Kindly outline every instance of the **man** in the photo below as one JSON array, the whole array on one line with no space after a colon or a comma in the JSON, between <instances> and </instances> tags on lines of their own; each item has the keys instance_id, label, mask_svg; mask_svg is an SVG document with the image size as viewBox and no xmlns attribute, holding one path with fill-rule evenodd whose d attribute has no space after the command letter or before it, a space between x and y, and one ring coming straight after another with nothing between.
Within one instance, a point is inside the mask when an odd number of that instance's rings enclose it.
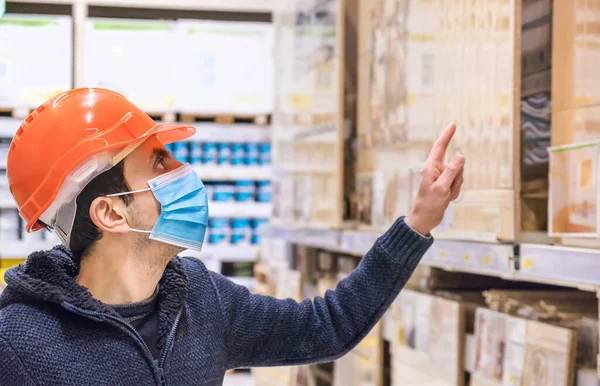
<instances>
[{"instance_id":1,"label":"man","mask_svg":"<svg viewBox=\"0 0 600 386\"><path fill-rule=\"evenodd\" d=\"M432 241L429 231L439 224L450 201L457 197L462 183L463 156L458 156L445 165L443 156L456 128L451 124L436 142L424 169L414 208L381 236L353 274L322 298L298 302L255 295L209 270L198 259L175 257L187 248L201 249L208 214L205 188L193 170L173 159L162 145L189 137L195 130L182 125L156 125L149 117L119 94L103 89L73 89L47 102L30 115L18 130L10 147L7 166L10 188L30 231L51 227L65 244L30 256L25 264L6 272L7 287L0 297L0 385L221 385L227 369L257 366L282 366L334 360L351 350L373 327L403 287Z\"/></svg>"}]
</instances>

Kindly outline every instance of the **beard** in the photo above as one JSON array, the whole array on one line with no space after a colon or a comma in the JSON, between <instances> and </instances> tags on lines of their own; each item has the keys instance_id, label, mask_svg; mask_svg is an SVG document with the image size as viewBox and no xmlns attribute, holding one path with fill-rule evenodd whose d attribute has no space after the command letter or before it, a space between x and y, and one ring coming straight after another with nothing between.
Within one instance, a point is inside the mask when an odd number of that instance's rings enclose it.
<instances>
[{"instance_id":1,"label":"beard","mask_svg":"<svg viewBox=\"0 0 600 386\"><path fill-rule=\"evenodd\" d=\"M150 239L150 234L146 233L130 232L131 240L133 244L134 251L142 258L148 259L149 258L153 259L158 263L167 263L178 254L186 250L184 248L166 243L161 241ZM151 231L159 217L151 214L152 211L144 210L135 200L129 205L131 222L130 226L135 229Z\"/></svg>"}]
</instances>

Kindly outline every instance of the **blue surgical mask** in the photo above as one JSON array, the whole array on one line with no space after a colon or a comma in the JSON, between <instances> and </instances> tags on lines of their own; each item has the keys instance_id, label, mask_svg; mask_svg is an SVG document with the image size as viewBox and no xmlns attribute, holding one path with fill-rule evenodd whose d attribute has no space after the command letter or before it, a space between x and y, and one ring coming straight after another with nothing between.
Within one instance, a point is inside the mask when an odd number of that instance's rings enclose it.
<instances>
[{"instance_id":1,"label":"blue surgical mask","mask_svg":"<svg viewBox=\"0 0 600 386\"><path fill-rule=\"evenodd\" d=\"M190 164L186 163L180 167L148 181L150 188L115 194L108 196L117 196L147 191L151 191L161 205L161 214L151 231L130 228L131 231L150 234L149 238L155 240L184 248L201 251L208 221L208 198L203 183L193 169Z\"/></svg>"}]
</instances>

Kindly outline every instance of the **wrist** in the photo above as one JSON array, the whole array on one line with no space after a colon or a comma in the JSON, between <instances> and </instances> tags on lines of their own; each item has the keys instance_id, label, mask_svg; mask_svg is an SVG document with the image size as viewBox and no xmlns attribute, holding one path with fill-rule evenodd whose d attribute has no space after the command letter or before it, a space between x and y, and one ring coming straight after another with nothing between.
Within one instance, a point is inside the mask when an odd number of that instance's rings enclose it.
<instances>
[{"instance_id":1,"label":"wrist","mask_svg":"<svg viewBox=\"0 0 600 386\"><path fill-rule=\"evenodd\" d=\"M416 232L423 236L429 236L432 229L423 222L418 214L415 213L414 209L406 216L405 220L406 224Z\"/></svg>"}]
</instances>

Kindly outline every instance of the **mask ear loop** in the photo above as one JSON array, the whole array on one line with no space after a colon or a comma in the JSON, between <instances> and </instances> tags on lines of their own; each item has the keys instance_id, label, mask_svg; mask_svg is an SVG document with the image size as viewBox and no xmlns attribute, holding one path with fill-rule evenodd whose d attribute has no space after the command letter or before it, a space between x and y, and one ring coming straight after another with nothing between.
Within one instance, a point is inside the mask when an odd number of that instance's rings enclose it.
<instances>
[{"instance_id":1,"label":"mask ear loop","mask_svg":"<svg viewBox=\"0 0 600 386\"><path fill-rule=\"evenodd\" d=\"M150 188L144 188L146 189L141 189L133 191L127 192L118 193L107 195L105 196L108 197L115 197L127 195L144 192L153 190ZM133 228L130 227L130 231L133 231L139 233L143 233L150 234L151 232L152 231L141 230Z\"/></svg>"},{"instance_id":2,"label":"mask ear loop","mask_svg":"<svg viewBox=\"0 0 600 386\"><path fill-rule=\"evenodd\" d=\"M114 197L127 195L144 192L153 190L150 188L143 188L145 189L141 189L133 191L118 193L106 195L106 197Z\"/></svg>"}]
</instances>

